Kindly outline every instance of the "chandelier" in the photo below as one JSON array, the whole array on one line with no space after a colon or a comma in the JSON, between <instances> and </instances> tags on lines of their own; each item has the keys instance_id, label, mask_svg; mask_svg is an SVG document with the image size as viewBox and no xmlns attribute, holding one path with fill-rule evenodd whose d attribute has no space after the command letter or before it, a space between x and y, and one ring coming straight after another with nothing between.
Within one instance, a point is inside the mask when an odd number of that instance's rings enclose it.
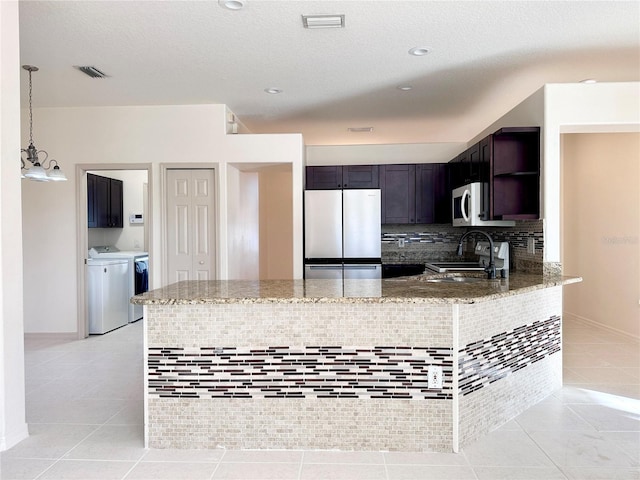
<instances>
[{"instance_id":1,"label":"chandelier","mask_svg":"<svg viewBox=\"0 0 640 480\"><path fill-rule=\"evenodd\" d=\"M25 149L21 149L21 170L22 178L43 182L52 181L66 181L67 179L55 159L48 159L48 153L44 150L39 150L34 146L33 139L32 90L32 72L39 71L38 67L30 65L24 65L21 67L29 72L29 146ZM44 155L44 159L40 160L38 155ZM26 154L26 158L22 157L22 153Z\"/></svg>"}]
</instances>

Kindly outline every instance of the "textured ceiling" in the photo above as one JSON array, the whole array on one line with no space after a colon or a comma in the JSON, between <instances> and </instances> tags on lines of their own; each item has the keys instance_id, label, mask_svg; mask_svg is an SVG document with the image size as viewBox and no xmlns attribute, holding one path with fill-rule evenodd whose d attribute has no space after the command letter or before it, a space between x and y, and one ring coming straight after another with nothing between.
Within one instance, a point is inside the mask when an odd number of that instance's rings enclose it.
<instances>
[{"instance_id":1,"label":"textured ceiling","mask_svg":"<svg viewBox=\"0 0 640 480\"><path fill-rule=\"evenodd\" d=\"M546 83L575 82L591 77L603 81L640 81L640 1L541 1L343 1L245 0L245 8L236 12L222 8L216 0L186 1L20 1L20 62L41 67L33 77L35 107L198 104L225 103L253 133L302 132L307 145L452 142L465 142ZM345 29L304 30L301 14L345 14ZM94 80L74 69L73 65L94 65L111 77ZM430 47L428 56L412 57L406 52L414 46ZM348 127L374 127L373 133L350 133ZM268 87L281 88L283 93L271 96L263 91ZM398 85L412 85L410 92L397 90ZM24 87L28 74L22 71ZM27 104L25 87L22 103Z\"/></svg>"}]
</instances>

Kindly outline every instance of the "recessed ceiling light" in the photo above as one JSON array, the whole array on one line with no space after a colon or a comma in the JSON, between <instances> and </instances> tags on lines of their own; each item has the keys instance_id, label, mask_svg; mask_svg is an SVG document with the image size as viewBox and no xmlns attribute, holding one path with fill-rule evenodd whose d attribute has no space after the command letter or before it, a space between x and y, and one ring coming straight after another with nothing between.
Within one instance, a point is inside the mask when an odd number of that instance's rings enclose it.
<instances>
[{"instance_id":1,"label":"recessed ceiling light","mask_svg":"<svg viewBox=\"0 0 640 480\"><path fill-rule=\"evenodd\" d=\"M350 127L349 126L348 131L355 133L369 133L373 131L373 127Z\"/></svg>"},{"instance_id":2,"label":"recessed ceiling light","mask_svg":"<svg viewBox=\"0 0 640 480\"><path fill-rule=\"evenodd\" d=\"M396 88L399 90L404 91L408 91L412 90L413 87L410 85L401 85Z\"/></svg>"},{"instance_id":3,"label":"recessed ceiling light","mask_svg":"<svg viewBox=\"0 0 640 480\"><path fill-rule=\"evenodd\" d=\"M238 10L242 9L245 5L245 0L218 0L219 5L224 8L231 10Z\"/></svg>"},{"instance_id":4,"label":"recessed ceiling light","mask_svg":"<svg viewBox=\"0 0 640 480\"><path fill-rule=\"evenodd\" d=\"M581 80L580 83L591 84L596 83L598 82L594 79L583 79L585 80Z\"/></svg>"},{"instance_id":5,"label":"recessed ceiling light","mask_svg":"<svg viewBox=\"0 0 640 480\"><path fill-rule=\"evenodd\" d=\"M342 15L302 15L302 19L304 28L312 29L321 28L343 28L345 25L345 15L341 14Z\"/></svg>"},{"instance_id":6,"label":"recessed ceiling light","mask_svg":"<svg viewBox=\"0 0 640 480\"><path fill-rule=\"evenodd\" d=\"M410 54L414 56L423 56L428 54L430 50L429 48L425 47L413 47L407 52Z\"/></svg>"},{"instance_id":7,"label":"recessed ceiling light","mask_svg":"<svg viewBox=\"0 0 640 480\"><path fill-rule=\"evenodd\" d=\"M266 88L264 91L269 94L279 94L283 92L283 90L278 88L272 87L268 87L270 88Z\"/></svg>"}]
</instances>

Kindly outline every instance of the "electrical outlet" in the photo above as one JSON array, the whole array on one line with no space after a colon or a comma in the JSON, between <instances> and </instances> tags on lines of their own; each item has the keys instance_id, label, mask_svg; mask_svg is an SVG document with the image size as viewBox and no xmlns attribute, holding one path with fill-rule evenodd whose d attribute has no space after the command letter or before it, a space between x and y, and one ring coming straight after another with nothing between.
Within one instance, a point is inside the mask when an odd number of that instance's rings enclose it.
<instances>
[{"instance_id":1,"label":"electrical outlet","mask_svg":"<svg viewBox=\"0 0 640 480\"><path fill-rule=\"evenodd\" d=\"M405 247L405 238L401 238L403 237L399 238L398 239L398 247L403 248Z\"/></svg>"},{"instance_id":2,"label":"electrical outlet","mask_svg":"<svg viewBox=\"0 0 640 480\"><path fill-rule=\"evenodd\" d=\"M530 254L535 254L535 242L534 238L528 238L527 241L527 252Z\"/></svg>"},{"instance_id":3,"label":"electrical outlet","mask_svg":"<svg viewBox=\"0 0 640 480\"><path fill-rule=\"evenodd\" d=\"M443 389L443 377L442 366L430 365L428 368L428 389Z\"/></svg>"}]
</instances>

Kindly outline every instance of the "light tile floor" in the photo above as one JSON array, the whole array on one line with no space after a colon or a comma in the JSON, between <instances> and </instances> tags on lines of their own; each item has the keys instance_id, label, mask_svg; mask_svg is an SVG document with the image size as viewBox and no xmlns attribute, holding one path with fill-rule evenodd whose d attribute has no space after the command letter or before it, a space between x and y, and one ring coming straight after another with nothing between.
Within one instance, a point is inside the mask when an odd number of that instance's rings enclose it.
<instances>
[{"instance_id":1,"label":"light tile floor","mask_svg":"<svg viewBox=\"0 0 640 480\"><path fill-rule=\"evenodd\" d=\"M142 323L138 322L103 336L80 341L26 340L27 419L31 436L0 456L0 479L128 479L275 479L279 480L344 479L354 480L447 479L585 479L640 479L640 346L638 341L587 325L564 322L564 345L565 387L459 454L384 452L295 451L204 451L148 450L143 449Z\"/></svg>"}]
</instances>

